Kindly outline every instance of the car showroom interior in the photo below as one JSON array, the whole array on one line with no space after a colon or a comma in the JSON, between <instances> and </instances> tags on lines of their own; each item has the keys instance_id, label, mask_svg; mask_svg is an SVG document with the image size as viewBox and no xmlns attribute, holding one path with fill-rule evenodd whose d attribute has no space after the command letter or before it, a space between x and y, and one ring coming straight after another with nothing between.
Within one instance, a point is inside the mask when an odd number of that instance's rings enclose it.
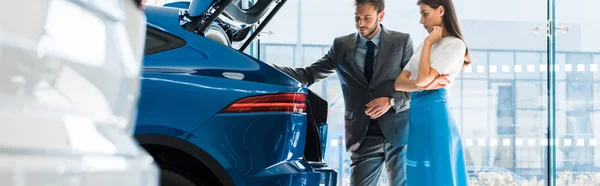
<instances>
[{"instance_id":1,"label":"car showroom interior","mask_svg":"<svg viewBox=\"0 0 600 186\"><path fill-rule=\"evenodd\" d=\"M0 5L0 171L0 186L468 186L600 186L600 18L597 14L600 0L276 0L9 0Z\"/></svg>"}]
</instances>

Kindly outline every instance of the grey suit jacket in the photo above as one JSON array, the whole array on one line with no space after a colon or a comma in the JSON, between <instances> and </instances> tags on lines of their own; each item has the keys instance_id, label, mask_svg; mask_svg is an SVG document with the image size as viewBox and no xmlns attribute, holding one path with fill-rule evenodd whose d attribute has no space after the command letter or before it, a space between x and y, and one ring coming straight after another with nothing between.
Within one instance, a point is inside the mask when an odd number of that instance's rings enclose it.
<instances>
[{"instance_id":1,"label":"grey suit jacket","mask_svg":"<svg viewBox=\"0 0 600 186\"><path fill-rule=\"evenodd\" d=\"M382 30L379 50L374 63L374 70L372 79L369 84L354 58L358 40L358 34L354 33L336 38L329 52L322 58L307 68L275 67L306 85L309 86L318 81L327 77L335 71L340 78L345 104L345 129L346 149L352 151L357 149L367 132L367 127L370 122L370 117L365 114L366 104L376 98L393 96L396 104L386 113L377 119L384 136L393 146L402 146L406 144L408 139L408 113L410 98L410 93L397 91L394 87L395 81L413 54L412 42L409 34L388 30L381 26Z\"/></svg>"}]
</instances>

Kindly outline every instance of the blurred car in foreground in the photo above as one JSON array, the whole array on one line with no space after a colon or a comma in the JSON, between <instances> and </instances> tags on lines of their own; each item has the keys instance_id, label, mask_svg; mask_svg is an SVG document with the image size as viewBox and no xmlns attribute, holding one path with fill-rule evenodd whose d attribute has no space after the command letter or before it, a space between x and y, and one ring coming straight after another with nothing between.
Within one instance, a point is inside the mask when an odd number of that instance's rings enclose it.
<instances>
[{"instance_id":1,"label":"blurred car in foreground","mask_svg":"<svg viewBox=\"0 0 600 186\"><path fill-rule=\"evenodd\" d=\"M0 118L0 185L5 186L76 186L158 186L158 169L151 156L135 142L133 134L139 91L139 79L144 46L145 20L140 1L124 0L20 0L16 1L3 1L0 7Z\"/></svg>"}]
</instances>

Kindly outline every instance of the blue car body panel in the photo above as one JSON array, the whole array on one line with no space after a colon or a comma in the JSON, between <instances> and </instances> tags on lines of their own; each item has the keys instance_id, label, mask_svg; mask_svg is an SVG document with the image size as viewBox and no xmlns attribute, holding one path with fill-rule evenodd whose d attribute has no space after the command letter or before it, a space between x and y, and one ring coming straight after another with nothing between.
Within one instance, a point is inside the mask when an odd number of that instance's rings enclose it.
<instances>
[{"instance_id":1,"label":"blue car body panel","mask_svg":"<svg viewBox=\"0 0 600 186\"><path fill-rule=\"evenodd\" d=\"M184 9L188 9L191 3L189 2L169 2L171 3L167 3L162 6L169 7ZM208 6L211 4L207 3L209 1L205 2L201 2L204 4L206 2Z\"/></svg>"},{"instance_id":2,"label":"blue car body panel","mask_svg":"<svg viewBox=\"0 0 600 186\"><path fill-rule=\"evenodd\" d=\"M307 123L307 114L277 112L235 113L221 113L223 109L238 100L251 96L281 93L300 93L307 94L308 90L295 80L266 64L241 52L186 30L179 25L179 8L149 6L145 8L149 27L172 35L185 41L185 45L169 50L145 55L136 131L136 135L152 134L173 137L190 143L210 155L227 173L229 178L236 185L320 185L323 174L303 160ZM236 77L243 74L243 80L229 77L232 73Z\"/></svg>"}]
</instances>

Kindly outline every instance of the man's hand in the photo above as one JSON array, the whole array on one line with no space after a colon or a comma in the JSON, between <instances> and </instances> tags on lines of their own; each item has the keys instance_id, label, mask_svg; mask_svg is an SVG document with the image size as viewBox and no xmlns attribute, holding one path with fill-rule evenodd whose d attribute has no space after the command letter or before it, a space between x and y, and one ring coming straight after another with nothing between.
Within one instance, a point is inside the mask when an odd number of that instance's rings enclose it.
<instances>
[{"instance_id":1,"label":"man's hand","mask_svg":"<svg viewBox=\"0 0 600 186\"><path fill-rule=\"evenodd\" d=\"M382 97L374 99L366 105L367 107L365 113L372 118L378 118L388 111L391 107L390 102L390 98L388 97Z\"/></svg>"},{"instance_id":2,"label":"man's hand","mask_svg":"<svg viewBox=\"0 0 600 186\"><path fill-rule=\"evenodd\" d=\"M437 89L446 87L450 82L448 78L449 74L442 74L434 79L431 83L424 87L422 88L425 90L435 90Z\"/></svg>"}]
</instances>

